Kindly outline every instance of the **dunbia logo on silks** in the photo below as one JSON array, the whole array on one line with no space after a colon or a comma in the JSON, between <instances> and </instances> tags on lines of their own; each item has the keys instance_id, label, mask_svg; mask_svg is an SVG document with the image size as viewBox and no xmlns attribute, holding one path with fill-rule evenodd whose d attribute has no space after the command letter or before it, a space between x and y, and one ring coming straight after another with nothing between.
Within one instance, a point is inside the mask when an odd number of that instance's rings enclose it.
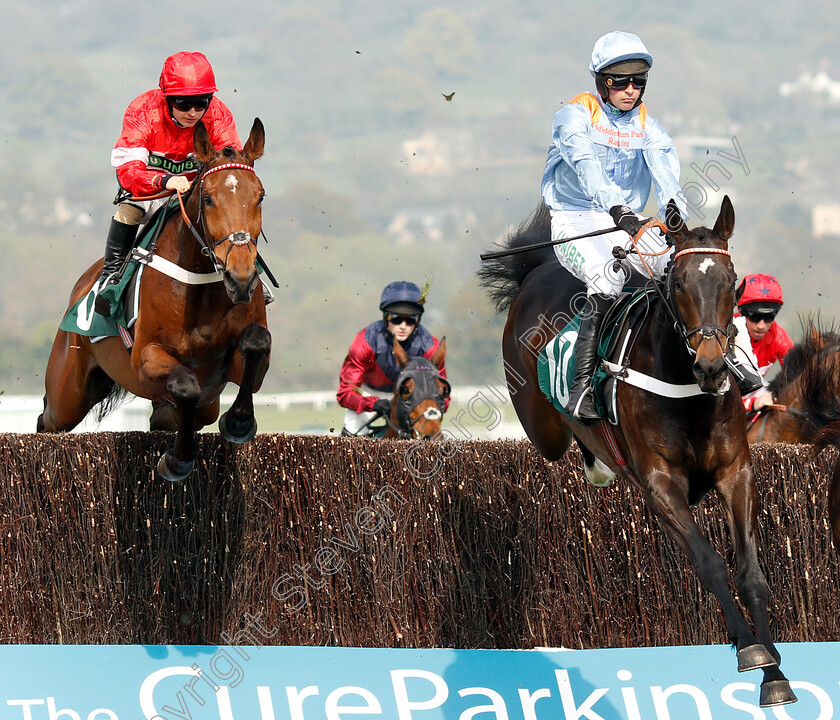
<instances>
[{"instance_id":1,"label":"dunbia logo on silks","mask_svg":"<svg viewBox=\"0 0 840 720\"><path fill-rule=\"evenodd\" d=\"M151 153L148 158L147 165L150 168L159 169L171 174L176 175L198 170L198 165L191 156L181 161L173 161L161 155Z\"/></svg>"}]
</instances>

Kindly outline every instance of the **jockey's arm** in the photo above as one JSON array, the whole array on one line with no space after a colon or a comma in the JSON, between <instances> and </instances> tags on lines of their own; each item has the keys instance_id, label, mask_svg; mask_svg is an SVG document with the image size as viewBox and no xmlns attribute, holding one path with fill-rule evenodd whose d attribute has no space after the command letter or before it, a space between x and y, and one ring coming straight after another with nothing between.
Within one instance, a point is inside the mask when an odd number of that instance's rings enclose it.
<instances>
[{"instance_id":1,"label":"jockey's arm","mask_svg":"<svg viewBox=\"0 0 840 720\"><path fill-rule=\"evenodd\" d=\"M354 340L341 368L339 387L336 397L339 405L358 413L372 411L375 403L379 398L375 396L365 396L361 394L360 390L367 374L375 362L375 358L371 349L364 341L363 333L359 334Z\"/></svg>"},{"instance_id":2,"label":"jockey's arm","mask_svg":"<svg viewBox=\"0 0 840 720\"><path fill-rule=\"evenodd\" d=\"M564 162L574 169L578 177L581 188L597 207L606 212L613 206L625 204L625 192L609 178L602 163L597 145L588 135L588 129L591 122L589 112L582 106L572 103L559 111L555 116L553 135L553 142Z\"/></svg>"}]
</instances>

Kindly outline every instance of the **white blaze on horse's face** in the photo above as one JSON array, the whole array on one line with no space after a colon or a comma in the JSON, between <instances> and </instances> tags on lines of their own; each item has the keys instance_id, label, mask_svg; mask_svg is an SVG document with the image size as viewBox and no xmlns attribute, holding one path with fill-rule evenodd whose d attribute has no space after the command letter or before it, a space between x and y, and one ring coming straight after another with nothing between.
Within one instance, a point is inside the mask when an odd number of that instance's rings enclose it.
<instances>
[{"instance_id":1,"label":"white blaze on horse's face","mask_svg":"<svg viewBox=\"0 0 840 720\"><path fill-rule=\"evenodd\" d=\"M225 186L229 188L232 194L236 194L238 182L237 178L233 174L229 174L225 180Z\"/></svg>"},{"instance_id":2,"label":"white blaze on horse's face","mask_svg":"<svg viewBox=\"0 0 840 720\"><path fill-rule=\"evenodd\" d=\"M699 264L698 270L705 275L711 267L714 267L715 263L711 258L706 258Z\"/></svg>"}]
</instances>

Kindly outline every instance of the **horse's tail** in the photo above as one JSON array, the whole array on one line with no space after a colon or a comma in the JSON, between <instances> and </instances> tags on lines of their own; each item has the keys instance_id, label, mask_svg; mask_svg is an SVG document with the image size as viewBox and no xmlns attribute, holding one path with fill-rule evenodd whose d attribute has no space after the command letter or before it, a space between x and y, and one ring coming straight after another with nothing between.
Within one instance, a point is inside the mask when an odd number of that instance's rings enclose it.
<instances>
[{"instance_id":1,"label":"horse's tail","mask_svg":"<svg viewBox=\"0 0 840 720\"><path fill-rule=\"evenodd\" d=\"M100 422L109 414L123 403L128 393L123 387L113 382L107 395L94 407L95 413L95 418L96 422Z\"/></svg>"},{"instance_id":2,"label":"horse's tail","mask_svg":"<svg viewBox=\"0 0 840 720\"><path fill-rule=\"evenodd\" d=\"M494 306L497 312L502 313L508 310L525 278L532 270L554 258L554 252L552 246L483 261L477 273L481 284ZM507 233L493 250L510 250L550 240L550 213L542 202L518 228Z\"/></svg>"}]
</instances>

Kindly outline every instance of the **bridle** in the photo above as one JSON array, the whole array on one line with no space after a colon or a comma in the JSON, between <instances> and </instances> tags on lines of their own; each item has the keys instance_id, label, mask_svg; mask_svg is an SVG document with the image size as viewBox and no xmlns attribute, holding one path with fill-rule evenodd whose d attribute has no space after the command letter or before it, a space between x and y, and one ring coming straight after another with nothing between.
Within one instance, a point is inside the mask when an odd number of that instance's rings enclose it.
<instances>
[{"instance_id":1,"label":"bridle","mask_svg":"<svg viewBox=\"0 0 840 720\"><path fill-rule=\"evenodd\" d=\"M721 255L731 258L730 252L724 249L716 248L693 247L684 249L674 254L670 261L666 281L666 293L663 297L667 309L674 321L674 328L682 338L690 355L695 356L698 352L691 346L690 338L699 333L701 343L708 339L714 338L718 343L724 356L729 352L732 340L734 324L730 321L726 329L714 324L703 324L688 331L674 305L671 277L674 262L681 257L690 254L714 254Z\"/></svg>"},{"instance_id":2,"label":"bridle","mask_svg":"<svg viewBox=\"0 0 840 720\"><path fill-rule=\"evenodd\" d=\"M192 194L196 189L199 195L198 204L198 214L196 220L203 233L198 232L186 212L182 193L177 193L183 221L194 237L201 246L201 252L212 260L215 272L221 274L226 266L229 255L233 247L253 243L256 248L256 240L247 231L235 231L217 240L213 240L211 248L204 237L212 237L206 227L203 210L203 183L206 177L217 172L228 170L244 170L256 174L254 168L248 164L231 162L212 167L205 171L200 172L187 194ZM214 249L229 239L230 241L224 263L220 264Z\"/></svg>"},{"instance_id":3,"label":"bridle","mask_svg":"<svg viewBox=\"0 0 840 720\"><path fill-rule=\"evenodd\" d=\"M424 358L412 358L412 362L401 370L395 383L396 397L396 424L393 423L390 417L385 417L389 427L396 432L400 439L418 439L419 434L415 426L422 419L429 421L439 421L443 417L445 402L451 391L448 381L440 375L437 367L430 363L422 362ZM410 378L415 380L415 391L410 398L404 400L399 392L403 382ZM412 420L411 414L419 404L430 399L434 400L436 407L430 407ZM437 391L437 379L446 386L443 394Z\"/></svg>"}]
</instances>

